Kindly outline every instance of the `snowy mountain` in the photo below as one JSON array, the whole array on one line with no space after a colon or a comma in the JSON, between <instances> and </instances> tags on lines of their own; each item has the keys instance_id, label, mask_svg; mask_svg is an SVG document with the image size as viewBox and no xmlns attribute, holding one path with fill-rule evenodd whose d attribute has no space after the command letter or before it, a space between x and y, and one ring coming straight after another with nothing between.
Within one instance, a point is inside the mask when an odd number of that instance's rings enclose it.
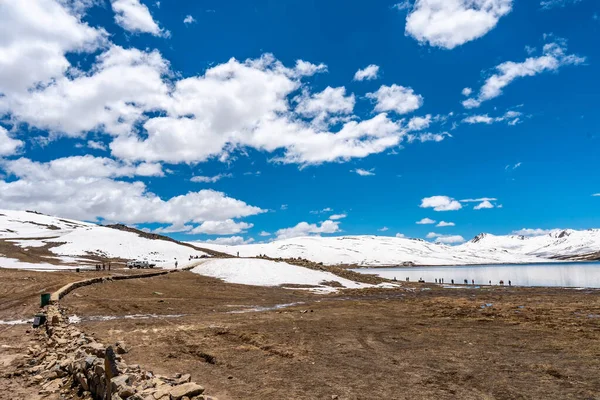
<instances>
[{"instance_id":1,"label":"snowy mountain","mask_svg":"<svg viewBox=\"0 0 600 400\"><path fill-rule=\"evenodd\" d=\"M146 235L140 232L101 226L95 224L44 215L33 212L0 210L0 267L11 268L55 269L68 268L83 264L96 264L105 260L145 260L163 266L172 266L175 260L187 261L190 255L199 257L205 253L189 245L169 240L160 240L157 235Z\"/></svg>"},{"instance_id":2,"label":"snowy mountain","mask_svg":"<svg viewBox=\"0 0 600 400\"><path fill-rule=\"evenodd\" d=\"M413 263L417 265L449 265L546 262L554 259L585 258L600 251L600 230L578 231L569 230L565 231L554 231L548 235L538 237L479 235L469 242L458 246L450 246L432 243L418 239L372 236L312 237L304 237L275 241L269 243L234 246L227 246L195 242L191 243L234 255L238 254L242 257L251 257L263 254L273 258L295 258L300 257L330 265L339 264L355 264L365 266L398 265L405 263Z\"/></svg>"}]
</instances>

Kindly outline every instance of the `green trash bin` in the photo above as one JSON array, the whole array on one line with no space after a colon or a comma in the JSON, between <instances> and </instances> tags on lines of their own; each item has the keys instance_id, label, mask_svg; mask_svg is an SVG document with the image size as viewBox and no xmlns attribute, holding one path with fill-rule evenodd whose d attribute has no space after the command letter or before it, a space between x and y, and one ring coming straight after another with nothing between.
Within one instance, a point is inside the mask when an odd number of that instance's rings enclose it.
<instances>
[{"instance_id":1,"label":"green trash bin","mask_svg":"<svg viewBox=\"0 0 600 400\"><path fill-rule=\"evenodd\" d=\"M50 302L51 294L49 293L45 293L41 294L41 307L43 307L49 304Z\"/></svg>"}]
</instances>

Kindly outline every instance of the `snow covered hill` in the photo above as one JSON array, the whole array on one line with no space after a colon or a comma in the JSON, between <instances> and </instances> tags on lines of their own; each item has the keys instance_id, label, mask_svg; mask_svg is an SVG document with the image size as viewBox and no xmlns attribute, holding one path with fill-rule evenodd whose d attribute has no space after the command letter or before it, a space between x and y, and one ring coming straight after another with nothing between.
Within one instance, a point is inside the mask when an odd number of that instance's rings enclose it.
<instances>
[{"instance_id":1,"label":"snow covered hill","mask_svg":"<svg viewBox=\"0 0 600 400\"><path fill-rule=\"evenodd\" d=\"M551 258L570 257L586 255L600 251L600 230L576 231L570 230L560 231L556 230L547 235L534 237L512 236L497 236L486 234L479 235L471 241L459 246L450 246L432 243L417 239L374 236L303 237L276 241L270 243L235 246L228 246L191 242L205 247L234 255L238 254L242 257L251 257L263 254L273 258L295 258L299 257L330 265L341 264L355 264L363 266L399 265L405 263L413 263L417 265L454 265L477 264L546 262Z\"/></svg>"},{"instance_id":2,"label":"snow covered hill","mask_svg":"<svg viewBox=\"0 0 600 400\"><path fill-rule=\"evenodd\" d=\"M190 256L201 256L205 253L182 244L165 240L145 238L135 233L84 222L38 214L33 212L0 210L0 267L11 268L50 269L70 268L83 264L94 264L103 259L144 260L166 267L173 266L175 259L185 263Z\"/></svg>"}]
</instances>

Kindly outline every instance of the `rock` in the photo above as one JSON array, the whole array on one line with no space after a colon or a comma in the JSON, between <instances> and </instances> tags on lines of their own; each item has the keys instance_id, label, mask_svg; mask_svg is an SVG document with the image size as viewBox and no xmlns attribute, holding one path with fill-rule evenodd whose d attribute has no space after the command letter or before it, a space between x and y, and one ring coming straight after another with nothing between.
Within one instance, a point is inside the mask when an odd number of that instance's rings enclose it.
<instances>
[{"instance_id":1,"label":"rock","mask_svg":"<svg viewBox=\"0 0 600 400\"><path fill-rule=\"evenodd\" d=\"M157 391L153 394L155 400L156 399L160 399L166 396L169 396L171 390L171 386L165 385L164 384L161 386L159 386Z\"/></svg>"},{"instance_id":2,"label":"rock","mask_svg":"<svg viewBox=\"0 0 600 400\"><path fill-rule=\"evenodd\" d=\"M117 342L115 345L116 350L117 354L125 354L129 351L128 350L123 342Z\"/></svg>"},{"instance_id":3,"label":"rock","mask_svg":"<svg viewBox=\"0 0 600 400\"><path fill-rule=\"evenodd\" d=\"M191 375L189 374L186 374L182 375L177 379L176 384L181 385L179 384L187 383L191 381Z\"/></svg>"},{"instance_id":4,"label":"rock","mask_svg":"<svg viewBox=\"0 0 600 400\"><path fill-rule=\"evenodd\" d=\"M122 398L128 399L136 393L135 389L131 386L125 385L127 386L122 386L118 393Z\"/></svg>"},{"instance_id":5,"label":"rock","mask_svg":"<svg viewBox=\"0 0 600 400\"><path fill-rule=\"evenodd\" d=\"M87 379L83 374L84 373L78 373L76 376L77 381L81 387L84 391L88 391L89 389L89 387Z\"/></svg>"},{"instance_id":6,"label":"rock","mask_svg":"<svg viewBox=\"0 0 600 400\"><path fill-rule=\"evenodd\" d=\"M111 385L112 393L119 393L121 389L128 385L130 381L130 379L129 375L119 375L121 376L113 377L111 380Z\"/></svg>"},{"instance_id":7,"label":"rock","mask_svg":"<svg viewBox=\"0 0 600 400\"><path fill-rule=\"evenodd\" d=\"M88 354L92 354L98 357L103 358L104 358L105 354L105 349L103 345L99 343L95 342L92 342L82 347Z\"/></svg>"},{"instance_id":8,"label":"rock","mask_svg":"<svg viewBox=\"0 0 600 400\"><path fill-rule=\"evenodd\" d=\"M179 385L172 388L170 392L171 398L173 400L179 400L185 396L191 397L199 395L204 392L204 388L196 383L184 383L186 384Z\"/></svg>"}]
</instances>

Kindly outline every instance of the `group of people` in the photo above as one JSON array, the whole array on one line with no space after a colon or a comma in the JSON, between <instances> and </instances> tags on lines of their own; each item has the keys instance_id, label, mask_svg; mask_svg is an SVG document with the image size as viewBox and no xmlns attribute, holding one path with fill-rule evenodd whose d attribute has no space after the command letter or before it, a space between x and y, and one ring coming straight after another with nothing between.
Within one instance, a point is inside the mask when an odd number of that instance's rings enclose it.
<instances>
[{"instance_id":1,"label":"group of people","mask_svg":"<svg viewBox=\"0 0 600 400\"><path fill-rule=\"evenodd\" d=\"M443 278L436 278L435 281L436 284L441 284L445 283ZM422 277L417 281L420 283L425 283L425 281ZM465 285L469 285L469 283L468 279L464 279L464 283ZM498 285L504 285L504 280L500 280ZM508 280L508 286L512 286L512 284L511 280ZM471 281L471 285L475 285L475 282L473 278ZM410 277L406 277L406 282L410 281ZM451 279L451 284L455 284L455 283L454 279ZM490 287L492 285L492 281L490 279L489 283ZM394 277L393 281L397 281L396 277Z\"/></svg>"},{"instance_id":2,"label":"group of people","mask_svg":"<svg viewBox=\"0 0 600 400\"><path fill-rule=\"evenodd\" d=\"M111 269L111 264L109 261L107 265L104 263L100 264L96 264L95 267L96 267L96 271L105 271L107 266L108 266L108 271L112 270Z\"/></svg>"}]
</instances>

